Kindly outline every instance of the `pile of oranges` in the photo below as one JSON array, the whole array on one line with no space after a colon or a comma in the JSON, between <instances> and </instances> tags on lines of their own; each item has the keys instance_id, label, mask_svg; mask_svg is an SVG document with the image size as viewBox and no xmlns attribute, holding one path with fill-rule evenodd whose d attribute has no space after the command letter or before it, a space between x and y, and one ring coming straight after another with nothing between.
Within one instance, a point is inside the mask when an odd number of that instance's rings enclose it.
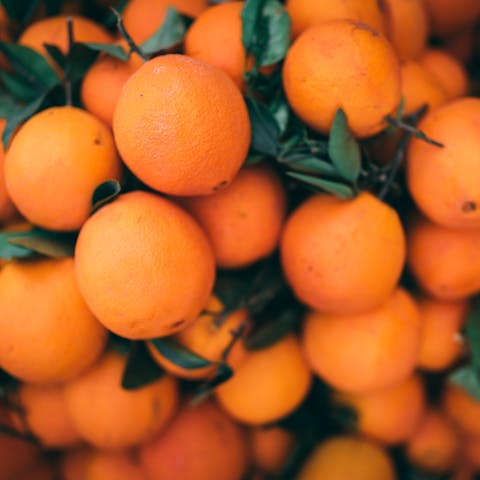
<instances>
[{"instance_id":1,"label":"pile of oranges","mask_svg":"<svg viewBox=\"0 0 480 480\"><path fill-rule=\"evenodd\" d=\"M19 13L16 1L0 0L0 167L0 480L331 480L474 479L480 472L480 260L480 101L478 97L479 0L248 0L244 1L162 0L31 2L31 8Z\"/></svg>"}]
</instances>

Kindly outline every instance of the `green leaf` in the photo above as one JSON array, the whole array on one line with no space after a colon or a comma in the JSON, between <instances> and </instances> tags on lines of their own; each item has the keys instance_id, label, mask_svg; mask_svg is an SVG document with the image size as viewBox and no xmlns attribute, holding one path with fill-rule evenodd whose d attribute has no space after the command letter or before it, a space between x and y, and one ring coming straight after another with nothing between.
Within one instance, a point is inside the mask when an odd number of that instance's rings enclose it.
<instances>
[{"instance_id":1,"label":"green leaf","mask_svg":"<svg viewBox=\"0 0 480 480\"><path fill-rule=\"evenodd\" d=\"M162 337L163 338L158 338L151 341L156 350L167 359L178 366L185 369L190 370L202 368L212 365L213 363L180 345L168 338Z\"/></svg>"},{"instance_id":2,"label":"green leaf","mask_svg":"<svg viewBox=\"0 0 480 480\"><path fill-rule=\"evenodd\" d=\"M113 10L109 8L108 12L104 18L101 23L107 27L108 28L112 28L116 26L117 22L117 17ZM114 10L119 13L122 13L126 7L130 0L119 0L115 6L114 4Z\"/></svg>"},{"instance_id":3,"label":"green leaf","mask_svg":"<svg viewBox=\"0 0 480 480\"><path fill-rule=\"evenodd\" d=\"M111 44L96 43L86 42L81 42L80 44L89 49L95 52L101 52L123 61L127 61L129 58L129 54L121 45Z\"/></svg>"},{"instance_id":4,"label":"green leaf","mask_svg":"<svg viewBox=\"0 0 480 480\"><path fill-rule=\"evenodd\" d=\"M349 187L341 183L333 181L323 179L309 175L293 172L287 172L286 174L291 177L301 182L311 186L318 190L322 190L329 193L337 196L343 199L348 199L353 198L354 194L353 190Z\"/></svg>"},{"instance_id":5,"label":"green leaf","mask_svg":"<svg viewBox=\"0 0 480 480\"><path fill-rule=\"evenodd\" d=\"M5 119L9 117L18 107L19 103L14 100L11 95L4 91L0 89L0 118Z\"/></svg>"},{"instance_id":6,"label":"green leaf","mask_svg":"<svg viewBox=\"0 0 480 480\"><path fill-rule=\"evenodd\" d=\"M34 228L29 232L18 234L12 234L8 239L8 243L16 246L25 248L34 253L46 256L52 258L57 258L72 257L74 253L76 234L55 232Z\"/></svg>"},{"instance_id":7,"label":"green leaf","mask_svg":"<svg viewBox=\"0 0 480 480\"><path fill-rule=\"evenodd\" d=\"M81 43L74 43L66 58L65 69L65 75L67 79L73 82L80 80L85 74L91 66L97 57L99 52Z\"/></svg>"},{"instance_id":8,"label":"green leaf","mask_svg":"<svg viewBox=\"0 0 480 480\"><path fill-rule=\"evenodd\" d=\"M26 80L19 76L12 75L8 72L0 69L0 78L5 88L9 93L13 99L14 97L17 101L24 102L31 102L37 98L38 94Z\"/></svg>"},{"instance_id":9,"label":"green leaf","mask_svg":"<svg viewBox=\"0 0 480 480\"><path fill-rule=\"evenodd\" d=\"M17 237L25 233L12 233L0 232L0 257L6 260L10 260L14 258L27 258L35 255L35 252L27 248L15 245L9 242L10 237Z\"/></svg>"},{"instance_id":10,"label":"green leaf","mask_svg":"<svg viewBox=\"0 0 480 480\"><path fill-rule=\"evenodd\" d=\"M290 169L301 172L316 175L323 175L332 176L336 174L336 170L331 163L327 162L326 161L315 157L309 154L292 154L284 158L278 158L277 160L279 163L287 165Z\"/></svg>"},{"instance_id":11,"label":"green leaf","mask_svg":"<svg viewBox=\"0 0 480 480\"><path fill-rule=\"evenodd\" d=\"M361 155L360 146L352 134L348 126L347 117L342 109L338 109L335 116L330 133L328 145L328 152L330 157L340 176L344 179L352 183L356 182L361 170Z\"/></svg>"},{"instance_id":12,"label":"green leaf","mask_svg":"<svg viewBox=\"0 0 480 480\"><path fill-rule=\"evenodd\" d=\"M279 149L279 143L280 131L275 118L268 108L252 99L247 97L246 102L250 119L252 133L251 148L257 152L265 155L276 156Z\"/></svg>"},{"instance_id":13,"label":"green leaf","mask_svg":"<svg viewBox=\"0 0 480 480\"><path fill-rule=\"evenodd\" d=\"M46 44L45 42L44 47L49 55L62 70L64 70L66 62L66 56L58 46L51 44Z\"/></svg>"},{"instance_id":14,"label":"green leaf","mask_svg":"<svg viewBox=\"0 0 480 480\"><path fill-rule=\"evenodd\" d=\"M92 196L91 205L92 203L92 213L96 211L103 206L112 201L121 193L121 186L118 180L112 179L114 180L108 180L97 186Z\"/></svg>"},{"instance_id":15,"label":"green leaf","mask_svg":"<svg viewBox=\"0 0 480 480\"><path fill-rule=\"evenodd\" d=\"M164 375L164 371L153 359L148 351L147 347L143 341L132 342L131 349L129 353L122 377L121 386L127 390L133 390L141 388L156 381Z\"/></svg>"},{"instance_id":16,"label":"green leaf","mask_svg":"<svg viewBox=\"0 0 480 480\"><path fill-rule=\"evenodd\" d=\"M476 298L473 302L471 309L467 317L466 321L465 332L465 336L469 344L470 348L471 356L471 360L473 368L480 370L480 299Z\"/></svg>"},{"instance_id":17,"label":"green leaf","mask_svg":"<svg viewBox=\"0 0 480 480\"><path fill-rule=\"evenodd\" d=\"M480 400L480 382L479 373L477 369L475 369L473 365L466 365L468 366L461 367L450 374L449 381L458 386L464 389L477 400Z\"/></svg>"},{"instance_id":18,"label":"green leaf","mask_svg":"<svg viewBox=\"0 0 480 480\"><path fill-rule=\"evenodd\" d=\"M209 380L203 383L198 386L194 395L191 401L191 405L197 405L211 394L215 388L224 383L232 377L234 373L231 367L225 363L220 363L213 377Z\"/></svg>"},{"instance_id":19,"label":"green leaf","mask_svg":"<svg viewBox=\"0 0 480 480\"><path fill-rule=\"evenodd\" d=\"M280 132L280 134L284 134L287 128L290 115L290 108L283 95L278 95L275 100L270 103L268 107L276 121L277 126Z\"/></svg>"},{"instance_id":20,"label":"green leaf","mask_svg":"<svg viewBox=\"0 0 480 480\"><path fill-rule=\"evenodd\" d=\"M244 166L248 166L255 165L259 163L265 159L265 155L259 153L251 152L251 150L248 154L246 159L244 163Z\"/></svg>"},{"instance_id":21,"label":"green leaf","mask_svg":"<svg viewBox=\"0 0 480 480\"><path fill-rule=\"evenodd\" d=\"M172 47L182 42L186 29L185 23L181 15L172 7L168 7L166 16L164 21L158 30L140 46L141 50L147 55L151 55L158 52Z\"/></svg>"},{"instance_id":22,"label":"green leaf","mask_svg":"<svg viewBox=\"0 0 480 480\"><path fill-rule=\"evenodd\" d=\"M40 4L40 0L1 0L0 4L2 4L6 11L9 18L17 21L21 23L28 21L33 14L36 8Z\"/></svg>"}]
</instances>

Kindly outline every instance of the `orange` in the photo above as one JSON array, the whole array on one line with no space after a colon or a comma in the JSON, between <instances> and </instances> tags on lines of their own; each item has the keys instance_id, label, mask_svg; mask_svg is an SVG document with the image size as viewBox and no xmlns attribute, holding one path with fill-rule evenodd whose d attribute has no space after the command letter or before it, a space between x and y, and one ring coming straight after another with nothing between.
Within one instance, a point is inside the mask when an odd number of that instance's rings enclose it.
<instances>
[{"instance_id":1,"label":"orange","mask_svg":"<svg viewBox=\"0 0 480 480\"><path fill-rule=\"evenodd\" d=\"M191 17L195 17L208 7L208 0L130 0L122 14L124 25L127 31L132 37L137 44L141 44L154 34L161 26L165 18L168 6L175 8L180 13Z\"/></svg>"},{"instance_id":2,"label":"orange","mask_svg":"<svg viewBox=\"0 0 480 480\"><path fill-rule=\"evenodd\" d=\"M109 449L119 449L134 446L150 438L156 433L165 428L177 409L178 399L177 383L173 378L167 375L150 384L134 390L126 390L121 387L121 380L127 359L114 352L107 352L100 361L85 373L65 385L65 397L68 411L76 429L85 440L98 448Z\"/></svg>"},{"instance_id":3,"label":"orange","mask_svg":"<svg viewBox=\"0 0 480 480\"><path fill-rule=\"evenodd\" d=\"M214 256L207 238L196 222L182 209L168 200L154 194L141 191L136 191L121 195L91 216L82 228L76 244L75 255L76 273L81 292L90 308L101 322L110 330L124 337L135 339L146 339L173 334L193 323L207 302L213 286L215 274Z\"/></svg>"},{"instance_id":4,"label":"orange","mask_svg":"<svg viewBox=\"0 0 480 480\"><path fill-rule=\"evenodd\" d=\"M421 368L435 371L444 370L451 366L463 353L463 346L461 332L468 313L470 305L466 300L452 301L442 301L423 296L417 299L423 326L423 332L418 365Z\"/></svg>"},{"instance_id":5,"label":"orange","mask_svg":"<svg viewBox=\"0 0 480 480\"><path fill-rule=\"evenodd\" d=\"M443 407L454 423L458 427L462 433L472 436L480 437L480 401L476 399L463 388L453 384L447 384L443 396Z\"/></svg>"},{"instance_id":6,"label":"orange","mask_svg":"<svg viewBox=\"0 0 480 480\"><path fill-rule=\"evenodd\" d=\"M223 355L234 339L234 335L240 332L240 328L244 328L243 338L245 334L245 328L251 323L247 317L248 313L246 309L235 310L229 314L225 318L221 318L223 306L217 298L212 295L204 311L193 323L176 334L172 337L174 342L212 362L221 362ZM189 379L202 379L210 377L216 371L217 365L208 366L196 369L186 369L179 366L169 360L158 351L152 343L148 343L148 348L155 361L168 372L177 377ZM235 367L235 359L243 357L242 352L236 353L239 348L238 340L226 358L228 365ZM234 361L232 365L232 356Z\"/></svg>"},{"instance_id":7,"label":"orange","mask_svg":"<svg viewBox=\"0 0 480 480\"><path fill-rule=\"evenodd\" d=\"M441 473L452 470L457 463L460 452L460 439L458 434L451 422L444 413L430 408L425 414L420 422L415 432L410 438L406 446L406 453L409 460L415 465L425 471Z\"/></svg>"},{"instance_id":8,"label":"orange","mask_svg":"<svg viewBox=\"0 0 480 480\"><path fill-rule=\"evenodd\" d=\"M346 20L339 20L316 25L303 32L288 50L283 68L283 84L288 102L296 114L311 128L321 133L327 134L331 127L337 109L342 108L347 116L349 126L355 136L363 138L374 135L386 127L385 117L394 114L398 107L401 97L400 65L392 47L385 37L367 25Z\"/></svg>"},{"instance_id":9,"label":"orange","mask_svg":"<svg viewBox=\"0 0 480 480\"><path fill-rule=\"evenodd\" d=\"M126 164L139 179L156 190L175 195L199 195L210 194L227 185L232 181L246 157L250 142L250 123L245 103L240 92L231 79L221 69L184 55L171 54L157 57L147 62L132 75L124 86L116 107L113 124L115 139L121 155Z\"/></svg>"},{"instance_id":10,"label":"orange","mask_svg":"<svg viewBox=\"0 0 480 480\"><path fill-rule=\"evenodd\" d=\"M470 61L475 49L476 39L475 26L471 26L450 36L445 39L445 49L458 60L464 64L466 64Z\"/></svg>"},{"instance_id":11,"label":"orange","mask_svg":"<svg viewBox=\"0 0 480 480\"><path fill-rule=\"evenodd\" d=\"M384 302L390 296L398 281L405 261L406 249L403 228L396 212L369 193L363 191L353 200L343 200L327 194L318 194L311 197L294 210L287 220L282 235L280 247L282 267L287 281L298 298L304 303L314 309L334 313L350 314L368 311Z\"/></svg>"},{"instance_id":12,"label":"orange","mask_svg":"<svg viewBox=\"0 0 480 480\"><path fill-rule=\"evenodd\" d=\"M45 55L48 55L44 47L45 43L51 44L57 46L63 53L67 53L68 45L67 15L59 15L59 16L44 18L36 21L27 27L18 39L18 43L29 47ZM111 34L100 25L87 18L77 15L70 15L73 19L73 24L74 40L78 42L110 43L114 40Z\"/></svg>"},{"instance_id":13,"label":"orange","mask_svg":"<svg viewBox=\"0 0 480 480\"><path fill-rule=\"evenodd\" d=\"M320 1L316 0L287 0L285 5L292 22L292 36L296 37L309 27L333 20L346 19L364 23L378 31L384 33L386 28L384 14L383 2L376 0L324 0Z\"/></svg>"},{"instance_id":14,"label":"orange","mask_svg":"<svg viewBox=\"0 0 480 480\"><path fill-rule=\"evenodd\" d=\"M308 313L303 326L303 349L309 364L314 372L333 387L348 393L365 394L397 385L411 376L417 361L421 338L421 323L418 309L411 296L399 287L381 306L362 314L338 315L316 312Z\"/></svg>"},{"instance_id":15,"label":"orange","mask_svg":"<svg viewBox=\"0 0 480 480\"><path fill-rule=\"evenodd\" d=\"M74 449L70 449L63 452L58 463L58 470L62 480L85 480L87 466L90 458L93 454L93 451L86 447L82 447Z\"/></svg>"},{"instance_id":16,"label":"orange","mask_svg":"<svg viewBox=\"0 0 480 480\"><path fill-rule=\"evenodd\" d=\"M383 444L390 445L397 445L407 440L414 432L424 412L426 400L422 381L419 376L415 375L391 387L365 394L335 394L336 401L353 408L357 415L357 430L363 435L371 438Z\"/></svg>"},{"instance_id":17,"label":"orange","mask_svg":"<svg viewBox=\"0 0 480 480\"><path fill-rule=\"evenodd\" d=\"M69 258L56 260L52 259L21 261L12 261L5 265L0 272L0 353L0 367L21 380L34 383L52 383L61 382L73 378L92 365L102 352L107 339L107 332L88 309L79 291L75 278L73 259Z\"/></svg>"},{"instance_id":18,"label":"orange","mask_svg":"<svg viewBox=\"0 0 480 480\"><path fill-rule=\"evenodd\" d=\"M146 480L140 469L129 454L124 452L105 452L97 451L91 455L87 463L84 480Z\"/></svg>"},{"instance_id":19,"label":"orange","mask_svg":"<svg viewBox=\"0 0 480 480\"><path fill-rule=\"evenodd\" d=\"M245 432L236 424L212 401L207 400L194 407L185 404L164 432L149 443L140 448L139 455L141 466L148 480L184 480L188 479L203 480L241 480L246 471L248 459Z\"/></svg>"},{"instance_id":20,"label":"orange","mask_svg":"<svg viewBox=\"0 0 480 480\"><path fill-rule=\"evenodd\" d=\"M231 184L226 188L216 193L205 196L181 198L180 203L199 223L211 241L217 266L221 268L241 268L270 255L277 247L286 214L287 201L285 189L278 175L274 169L266 165L257 165L241 169Z\"/></svg>"},{"instance_id":21,"label":"orange","mask_svg":"<svg viewBox=\"0 0 480 480\"><path fill-rule=\"evenodd\" d=\"M311 383L311 373L301 351L299 343L294 334L289 334L274 344L264 348L248 352L235 370L233 377L215 389L217 399L226 412L239 421L251 425L260 425L270 423L278 420L293 412L301 403L308 393Z\"/></svg>"},{"instance_id":22,"label":"orange","mask_svg":"<svg viewBox=\"0 0 480 480\"><path fill-rule=\"evenodd\" d=\"M55 480L57 479L55 470L52 462L50 462L47 460L42 460L29 469L9 480Z\"/></svg>"},{"instance_id":23,"label":"orange","mask_svg":"<svg viewBox=\"0 0 480 480\"><path fill-rule=\"evenodd\" d=\"M5 154L3 146L3 142L1 140L6 123L6 120L0 118L0 224L4 224L11 220L16 216L17 212L15 207L11 200L6 188L5 182L4 165L4 160Z\"/></svg>"},{"instance_id":24,"label":"orange","mask_svg":"<svg viewBox=\"0 0 480 480\"><path fill-rule=\"evenodd\" d=\"M428 70L438 81L447 95L447 99L451 100L465 96L469 89L469 81L466 69L462 63L450 53L445 50L428 48L421 56L418 60L421 66Z\"/></svg>"},{"instance_id":25,"label":"orange","mask_svg":"<svg viewBox=\"0 0 480 480\"><path fill-rule=\"evenodd\" d=\"M18 392L19 404L22 409L21 416L18 420L19 424L22 425L36 437L44 448L63 448L72 446L81 442L81 438L72 423L67 411L62 386L55 385L51 386L38 386L27 384L22 384Z\"/></svg>"},{"instance_id":26,"label":"orange","mask_svg":"<svg viewBox=\"0 0 480 480\"><path fill-rule=\"evenodd\" d=\"M440 300L460 300L464 299L480 290L480 253L478 249L480 242L480 229L470 230L455 230L437 225L422 217L417 217L410 224L408 231L408 265L417 282L426 293Z\"/></svg>"},{"instance_id":27,"label":"orange","mask_svg":"<svg viewBox=\"0 0 480 480\"><path fill-rule=\"evenodd\" d=\"M388 23L388 36L400 60L404 61L418 58L426 47L429 33L429 21L423 0L386 0L386 7Z\"/></svg>"},{"instance_id":28,"label":"orange","mask_svg":"<svg viewBox=\"0 0 480 480\"><path fill-rule=\"evenodd\" d=\"M444 144L443 149L418 139L412 139L407 150L407 181L409 190L418 207L425 215L438 224L453 228L480 228L480 171L475 153L480 147L480 99L464 97L450 102L432 111L424 117L417 127L427 135Z\"/></svg>"},{"instance_id":29,"label":"orange","mask_svg":"<svg viewBox=\"0 0 480 480\"><path fill-rule=\"evenodd\" d=\"M404 114L409 116L426 104L430 110L431 110L445 103L447 99L447 95L438 79L418 62L410 60L404 63L401 68L402 86L402 95L405 101L404 106Z\"/></svg>"},{"instance_id":30,"label":"orange","mask_svg":"<svg viewBox=\"0 0 480 480\"><path fill-rule=\"evenodd\" d=\"M473 25L480 15L480 3L476 0L423 0L430 18L432 33L443 36L455 33L460 31L471 25Z\"/></svg>"},{"instance_id":31,"label":"orange","mask_svg":"<svg viewBox=\"0 0 480 480\"><path fill-rule=\"evenodd\" d=\"M104 124L91 114L74 106L53 107L36 114L24 124L13 138L6 153L4 166L7 191L20 212L31 222L45 228L55 230L77 230L90 215L92 194L97 186L108 179L121 179L121 166L116 151L112 134Z\"/></svg>"},{"instance_id":32,"label":"orange","mask_svg":"<svg viewBox=\"0 0 480 480\"><path fill-rule=\"evenodd\" d=\"M477 473L480 472L480 437L466 437L463 440L462 451L464 458L462 459L465 464L469 465L471 469Z\"/></svg>"},{"instance_id":33,"label":"orange","mask_svg":"<svg viewBox=\"0 0 480 480\"><path fill-rule=\"evenodd\" d=\"M263 472L274 474L280 473L289 455L293 450L295 442L295 438L293 434L287 430L281 427L255 427L250 430L249 437L249 442L253 466Z\"/></svg>"},{"instance_id":34,"label":"orange","mask_svg":"<svg viewBox=\"0 0 480 480\"><path fill-rule=\"evenodd\" d=\"M318 480L322 479L335 480L395 480L396 477L392 461L387 452L375 444L363 439L352 436L335 436L317 445L309 455L295 479L300 480Z\"/></svg>"}]
</instances>

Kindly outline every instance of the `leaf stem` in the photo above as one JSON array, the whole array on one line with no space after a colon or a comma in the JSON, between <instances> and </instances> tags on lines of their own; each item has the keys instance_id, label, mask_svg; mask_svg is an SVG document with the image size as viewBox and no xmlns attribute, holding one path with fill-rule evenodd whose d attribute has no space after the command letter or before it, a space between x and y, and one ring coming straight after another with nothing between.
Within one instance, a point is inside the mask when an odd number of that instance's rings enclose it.
<instances>
[{"instance_id":1,"label":"leaf stem","mask_svg":"<svg viewBox=\"0 0 480 480\"><path fill-rule=\"evenodd\" d=\"M69 15L66 20L67 22L68 47L68 51L67 55L69 56L72 51L74 43L74 37L73 18ZM68 75L65 78L65 102L67 106L72 106L73 102L72 86L72 82Z\"/></svg>"},{"instance_id":2,"label":"leaf stem","mask_svg":"<svg viewBox=\"0 0 480 480\"><path fill-rule=\"evenodd\" d=\"M121 16L119 12L115 8L111 7L111 9L116 18L116 25L119 31L122 36L126 41L130 49L130 52L134 52L138 54L145 62L149 60L149 58L134 41L130 35L126 30Z\"/></svg>"}]
</instances>

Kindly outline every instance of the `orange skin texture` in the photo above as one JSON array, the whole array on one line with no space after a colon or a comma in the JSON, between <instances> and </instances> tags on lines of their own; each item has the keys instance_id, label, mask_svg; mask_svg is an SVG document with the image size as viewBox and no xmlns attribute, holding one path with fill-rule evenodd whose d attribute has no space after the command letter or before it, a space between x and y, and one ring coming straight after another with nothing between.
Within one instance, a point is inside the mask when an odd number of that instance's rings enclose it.
<instances>
[{"instance_id":1,"label":"orange skin texture","mask_svg":"<svg viewBox=\"0 0 480 480\"><path fill-rule=\"evenodd\" d=\"M308 313L304 323L302 341L305 355L310 366L315 373L333 387L346 393L365 394L392 387L405 380L412 374L417 361L421 338L421 322L417 306L410 295L400 287L379 307L363 314L338 315L316 312Z\"/></svg>"},{"instance_id":2,"label":"orange skin texture","mask_svg":"<svg viewBox=\"0 0 480 480\"><path fill-rule=\"evenodd\" d=\"M215 276L215 267L213 254L206 236L192 217L179 207L168 200L154 194L141 191L136 191L121 195L91 216L81 229L75 251L75 261L76 275L82 294L90 308L101 322L111 331L130 339L147 339L174 334L194 322L207 302L212 290Z\"/></svg>"},{"instance_id":3,"label":"orange skin texture","mask_svg":"<svg viewBox=\"0 0 480 480\"><path fill-rule=\"evenodd\" d=\"M179 202L199 223L211 241L218 268L242 268L271 254L277 247L286 214L287 202L285 189L278 175L274 169L266 165L256 165L241 169L231 184L226 188L216 193L205 196L180 198Z\"/></svg>"},{"instance_id":4,"label":"orange skin texture","mask_svg":"<svg viewBox=\"0 0 480 480\"><path fill-rule=\"evenodd\" d=\"M388 25L388 36L400 60L403 61L418 58L426 48L429 32L429 21L425 7L422 0L386 0Z\"/></svg>"},{"instance_id":5,"label":"orange skin texture","mask_svg":"<svg viewBox=\"0 0 480 480\"><path fill-rule=\"evenodd\" d=\"M203 313L195 320L193 324L185 328L173 336L173 340L180 345L208 360L215 362L221 362L223 353L231 343L234 337L234 332L238 331L242 324L251 324L247 317L248 313L246 309L235 310L226 317L221 325L217 326L216 322L221 313L223 306L217 298L212 296L206 307L207 313ZM196 369L185 369L170 361L159 352L150 341L147 346L154 360L168 372L177 377L188 379L204 379L209 377L217 370L217 365L214 365ZM227 357L227 363L234 368L237 363L236 359L243 359L243 352L237 353L239 342L237 341Z\"/></svg>"},{"instance_id":6,"label":"orange skin texture","mask_svg":"<svg viewBox=\"0 0 480 480\"><path fill-rule=\"evenodd\" d=\"M366 440L352 436L336 436L329 439L317 445L307 458L295 480L318 480L322 479L335 480L395 480L396 476L392 460L384 449Z\"/></svg>"},{"instance_id":7,"label":"orange skin texture","mask_svg":"<svg viewBox=\"0 0 480 480\"><path fill-rule=\"evenodd\" d=\"M364 24L345 20L339 20L316 25L303 32L288 50L283 68L283 85L289 104L298 116L313 129L321 133L327 134L331 127L337 109L342 108L346 114L349 126L355 136L362 138L374 135L385 128L385 117L394 113L400 103L401 92L400 66L393 48L384 36Z\"/></svg>"},{"instance_id":8,"label":"orange skin texture","mask_svg":"<svg viewBox=\"0 0 480 480\"><path fill-rule=\"evenodd\" d=\"M269 423L279 420L295 410L305 398L309 390L312 378L310 370L302 354L298 340L295 335L290 334L273 344L262 349L248 352L236 369L232 378L215 389L217 399L226 412L238 421L251 425L260 425Z\"/></svg>"},{"instance_id":9,"label":"orange skin texture","mask_svg":"<svg viewBox=\"0 0 480 480\"><path fill-rule=\"evenodd\" d=\"M206 195L226 186L232 181L246 158L250 142L250 124L245 103L240 92L232 80L219 68L184 55L171 54L157 57L147 62L132 75L124 86L116 107L113 124L115 139L122 158L135 175L153 189L173 195Z\"/></svg>"},{"instance_id":10,"label":"orange skin texture","mask_svg":"<svg viewBox=\"0 0 480 480\"><path fill-rule=\"evenodd\" d=\"M406 251L405 235L397 213L392 209L369 193L363 192L354 199L345 201L331 195L319 194L310 197L294 211L287 220L282 235L280 246L281 262L286 279L297 297L304 303L314 309L339 314L350 314L368 311L384 302L395 289L405 261Z\"/></svg>"},{"instance_id":11,"label":"orange skin texture","mask_svg":"<svg viewBox=\"0 0 480 480\"><path fill-rule=\"evenodd\" d=\"M63 386L57 385L43 386L39 386L27 384L22 384L19 389L18 394L19 403L23 410L24 414L19 416L17 420L20 426L20 430L24 430L23 425L38 439L44 448L65 448L73 446L81 442L81 438L75 428L68 414L63 393Z\"/></svg>"},{"instance_id":12,"label":"orange skin texture","mask_svg":"<svg viewBox=\"0 0 480 480\"><path fill-rule=\"evenodd\" d=\"M295 444L295 438L293 434L287 430L281 427L269 427L265 428L259 427L255 427L250 430L249 437L250 453L254 467L263 472L271 474L276 474L280 473L290 453L293 449Z\"/></svg>"},{"instance_id":13,"label":"orange skin texture","mask_svg":"<svg viewBox=\"0 0 480 480\"><path fill-rule=\"evenodd\" d=\"M410 223L408 230L408 265L417 282L425 292L440 300L460 300L464 299L480 290L480 229L472 230L454 230L437 225L422 217L418 217Z\"/></svg>"},{"instance_id":14,"label":"orange skin texture","mask_svg":"<svg viewBox=\"0 0 480 480\"><path fill-rule=\"evenodd\" d=\"M121 387L121 380L127 359L114 352L107 352L98 363L82 375L65 385L65 397L68 411L75 426L81 436L90 444L100 449L120 449L135 446L147 440L164 428L176 412L179 399L177 383L173 378L167 375L148 385L134 390L126 390Z\"/></svg>"},{"instance_id":15,"label":"orange skin texture","mask_svg":"<svg viewBox=\"0 0 480 480\"><path fill-rule=\"evenodd\" d=\"M370 393L357 395L345 394L340 393L335 395L336 401L354 409L358 416L357 425L359 433L387 446L397 445L407 440L414 432L424 412L426 400L422 381L419 376L414 375L392 387Z\"/></svg>"},{"instance_id":16,"label":"orange skin texture","mask_svg":"<svg viewBox=\"0 0 480 480\"><path fill-rule=\"evenodd\" d=\"M406 447L406 452L408 460L422 470L435 473L441 473L452 470L459 460L460 452L460 440L459 435L449 418L442 412L430 408L426 412L419 424L417 429L407 442Z\"/></svg>"},{"instance_id":17,"label":"orange skin texture","mask_svg":"<svg viewBox=\"0 0 480 480\"><path fill-rule=\"evenodd\" d=\"M433 371L441 371L446 369L452 365L461 356L464 351L463 344L461 337L461 332L470 308L469 302L465 300L453 301L442 301L424 296L417 299L417 304L419 308L423 324L423 332L418 365L422 369Z\"/></svg>"},{"instance_id":18,"label":"orange skin texture","mask_svg":"<svg viewBox=\"0 0 480 480\"><path fill-rule=\"evenodd\" d=\"M184 480L188 479L203 480L241 480L246 471L248 460L246 439L245 432L211 400L207 400L194 407L185 405L162 434L141 448L139 452L139 458L142 469L149 480Z\"/></svg>"},{"instance_id":19,"label":"orange skin texture","mask_svg":"<svg viewBox=\"0 0 480 480\"><path fill-rule=\"evenodd\" d=\"M480 172L476 153L480 148L480 99L465 97L450 102L428 113L417 127L430 137L442 143L445 147L441 148L413 138L408 147L406 168L408 189L419 209L433 221L446 227L464 229L480 227Z\"/></svg>"},{"instance_id":20,"label":"orange skin texture","mask_svg":"<svg viewBox=\"0 0 480 480\"><path fill-rule=\"evenodd\" d=\"M146 480L139 466L133 460L130 455L124 452L107 452L95 451L90 457L86 466L84 480Z\"/></svg>"},{"instance_id":21,"label":"orange skin texture","mask_svg":"<svg viewBox=\"0 0 480 480\"><path fill-rule=\"evenodd\" d=\"M6 124L6 120L0 118L0 224L4 224L11 220L17 215L17 211L8 194L5 183L4 165L5 153L2 140L1 139Z\"/></svg>"},{"instance_id":22,"label":"orange skin texture","mask_svg":"<svg viewBox=\"0 0 480 480\"><path fill-rule=\"evenodd\" d=\"M107 339L107 333L104 327L95 319L82 298L75 279L74 264L71 258L57 260L51 259L18 262L11 261L3 267L0 273L0 335L2 339L0 343L0 367L23 381L41 384L62 382L77 376L95 362L103 350Z\"/></svg>"},{"instance_id":23,"label":"orange skin texture","mask_svg":"<svg viewBox=\"0 0 480 480\"><path fill-rule=\"evenodd\" d=\"M345 19L364 23L382 33L386 33L386 26L382 3L376 0L324 0L320 1L316 0L287 0L285 6L291 18L292 24L292 37L296 38L300 34L309 27L334 20Z\"/></svg>"},{"instance_id":24,"label":"orange skin texture","mask_svg":"<svg viewBox=\"0 0 480 480\"><path fill-rule=\"evenodd\" d=\"M436 78L443 88L447 95L447 100L451 100L462 97L467 95L469 88L469 81L467 72L465 66L456 58L450 53L445 50L428 48L421 56L418 60L419 64L429 71Z\"/></svg>"},{"instance_id":25,"label":"orange skin texture","mask_svg":"<svg viewBox=\"0 0 480 480\"><path fill-rule=\"evenodd\" d=\"M105 124L86 111L70 106L49 108L35 115L24 124L13 138L6 153L4 165L7 190L11 198L23 216L36 225L49 229L66 231L79 229L90 214L92 194L98 185L109 179L121 179L121 165L116 150L112 134Z\"/></svg>"},{"instance_id":26,"label":"orange skin texture","mask_svg":"<svg viewBox=\"0 0 480 480\"><path fill-rule=\"evenodd\" d=\"M405 100L404 111L404 115L410 115L419 109L424 105L427 104L430 111L443 104L447 101L447 95L438 79L418 62L414 61L408 61L403 64L401 68L402 86L402 95Z\"/></svg>"},{"instance_id":27,"label":"orange skin texture","mask_svg":"<svg viewBox=\"0 0 480 480\"><path fill-rule=\"evenodd\" d=\"M460 430L464 434L476 437L480 437L480 401L477 400L461 387L453 384L447 384L443 395L442 404L444 409L454 423Z\"/></svg>"},{"instance_id":28,"label":"orange skin texture","mask_svg":"<svg viewBox=\"0 0 480 480\"><path fill-rule=\"evenodd\" d=\"M196 17L208 7L208 0L131 0L122 13L122 17L126 30L137 44L141 44L153 35L160 27L165 19L168 6L175 8L180 13L192 17Z\"/></svg>"},{"instance_id":29,"label":"orange skin texture","mask_svg":"<svg viewBox=\"0 0 480 480\"><path fill-rule=\"evenodd\" d=\"M432 33L436 34L440 36L444 36L459 32L469 26L473 25L480 15L480 3L476 0L423 0L430 19Z\"/></svg>"}]
</instances>

